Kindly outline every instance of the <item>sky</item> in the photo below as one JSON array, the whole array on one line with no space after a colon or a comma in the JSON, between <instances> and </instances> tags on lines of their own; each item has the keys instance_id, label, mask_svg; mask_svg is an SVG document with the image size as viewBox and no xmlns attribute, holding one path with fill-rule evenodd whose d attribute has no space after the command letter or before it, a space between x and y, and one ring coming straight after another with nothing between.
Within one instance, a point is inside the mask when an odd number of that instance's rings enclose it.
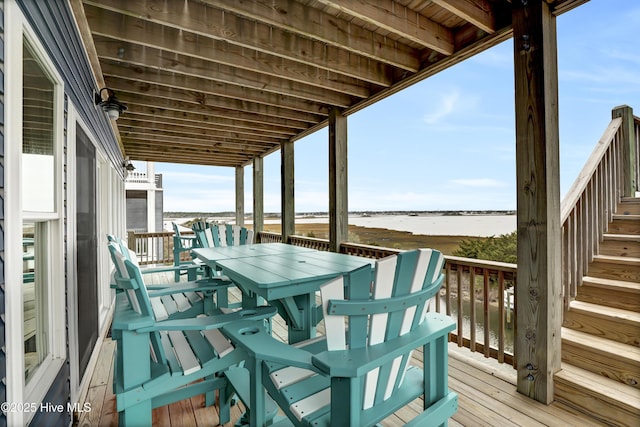
<instances>
[{"instance_id":1,"label":"sky","mask_svg":"<svg viewBox=\"0 0 640 427\"><path fill-rule=\"evenodd\" d=\"M407 210L412 211L457 210L516 210L513 45L509 40L348 117L348 195L350 211ZM640 0L593 0L557 18L559 87L560 174L561 197L567 192L609 123L612 108L625 104L636 108L635 116L640 113ZM218 212L235 210L235 170L231 168L157 163L154 172L163 174L164 212ZM295 212L328 212L328 133L326 128L295 143ZM276 152L264 158L264 212L280 212L280 154ZM252 167L245 167L245 213L252 212ZM144 170L145 165L135 162L139 170Z\"/></svg>"}]
</instances>

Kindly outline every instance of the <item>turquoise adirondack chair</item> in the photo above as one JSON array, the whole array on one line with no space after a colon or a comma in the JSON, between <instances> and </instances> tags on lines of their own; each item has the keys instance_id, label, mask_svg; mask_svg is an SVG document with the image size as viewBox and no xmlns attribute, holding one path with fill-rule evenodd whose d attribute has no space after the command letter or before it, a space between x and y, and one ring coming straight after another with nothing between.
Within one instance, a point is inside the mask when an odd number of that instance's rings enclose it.
<instances>
[{"instance_id":1,"label":"turquoise adirondack chair","mask_svg":"<svg viewBox=\"0 0 640 427\"><path fill-rule=\"evenodd\" d=\"M198 241L198 246L203 248L232 246L253 244L253 240L254 234L253 230L241 226L226 224L209 224L209 227L201 230L194 230ZM228 296L226 297L221 293L217 294L219 306L228 306ZM210 274L215 277L215 271Z\"/></svg>"},{"instance_id":2,"label":"turquoise adirondack chair","mask_svg":"<svg viewBox=\"0 0 640 427\"><path fill-rule=\"evenodd\" d=\"M152 292L151 302L156 318L163 320L171 316L176 317L189 317L206 312L211 312L215 307L213 294L220 292L226 295L227 288L234 284L224 276L217 277L188 282L163 284L145 285L145 290ZM153 269L141 269L137 262L135 254L117 239L110 241L109 248L114 266L112 277L112 285L117 291L122 291L117 282L118 277L130 279L127 270L114 257L114 251L122 257L135 265L142 276L147 273L162 272L167 270L163 268ZM205 291L191 291L193 287L201 288Z\"/></svg>"},{"instance_id":3,"label":"turquoise adirondack chair","mask_svg":"<svg viewBox=\"0 0 640 427\"><path fill-rule=\"evenodd\" d=\"M246 365L252 379L252 391L250 417L252 426L264 426L261 416L265 400L263 387L288 417L288 422L279 425L312 426L369 426L374 425L418 397L423 396L424 410L407 425L446 425L447 419L457 411L457 395L448 389L447 341L449 331L454 329L454 322L447 316L426 311L430 300L442 285L444 259L440 251L421 249L398 254L377 261L373 285L369 267L360 268L343 277L338 277L321 286L321 291L326 337L290 346L274 339L263 330L239 323L223 328L225 334L236 346L245 348L253 357ZM422 368L408 364L415 349L423 349Z\"/></svg>"},{"instance_id":4,"label":"turquoise adirondack chair","mask_svg":"<svg viewBox=\"0 0 640 427\"><path fill-rule=\"evenodd\" d=\"M118 293L112 327L112 334L117 346L114 364L114 390L120 426L152 426L152 409L200 394L205 394L205 404L213 405L216 389L219 394L219 414L221 424L230 421L230 398L228 382L220 373L243 362L247 356L244 350L234 348L219 330L223 326L233 322L248 319L257 328L262 327L263 321L276 313L276 309L269 306L223 314L214 309L197 311L195 306L190 307L190 317L180 318L166 313L161 305L153 302L154 298L162 299L186 292L210 292L210 285L194 283L169 286L153 292L147 290L138 266L124 256L115 243L110 243L109 248L113 261L117 265L116 284L123 292Z\"/></svg>"},{"instance_id":5,"label":"turquoise adirondack chair","mask_svg":"<svg viewBox=\"0 0 640 427\"><path fill-rule=\"evenodd\" d=\"M199 275L204 275L204 266L198 260L194 260L192 255L190 255L188 260L183 259L182 253L186 253L191 254L191 250L196 247L198 247L198 242L196 236L184 236L182 235L178 226L175 222L172 222L172 226L174 231L173 242L173 251L174 267L181 267L175 271L175 280L176 282L180 281L180 275L186 271L188 275L189 280L194 280Z\"/></svg>"},{"instance_id":6,"label":"turquoise adirondack chair","mask_svg":"<svg viewBox=\"0 0 640 427\"><path fill-rule=\"evenodd\" d=\"M141 268L141 274L152 274L164 272L175 272L175 282L180 281L180 275L186 272L188 279L192 281L197 279L199 272L203 268L199 265L193 264L190 265L186 264L185 265L175 266L169 266L169 265L158 267L149 267ZM111 234L107 234L107 241L115 243L124 255L137 264L137 258L135 253L129 249L127 245L123 240L116 236Z\"/></svg>"},{"instance_id":7,"label":"turquoise adirondack chair","mask_svg":"<svg viewBox=\"0 0 640 427\"><path fill-rule=\"evenodd\" d=\"M195 230L196 236L200 247L220 247L253 244L254 242L254 231L238 225L222 224L213 224L203 230Z\"/></svg>"}]
</instances>

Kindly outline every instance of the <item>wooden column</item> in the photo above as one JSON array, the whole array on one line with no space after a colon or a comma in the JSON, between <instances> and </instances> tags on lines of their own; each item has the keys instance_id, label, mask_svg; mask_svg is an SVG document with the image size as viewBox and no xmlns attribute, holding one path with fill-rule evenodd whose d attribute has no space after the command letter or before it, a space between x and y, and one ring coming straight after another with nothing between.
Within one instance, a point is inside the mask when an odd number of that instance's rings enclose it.
<instances>
[{"instance_id":1,"label":"wooden column","mask_svg":"<svg viewBox=\"0 0 640 427\"><path fill-rule=\"evenodd\" d=\"M281 144L281 222L283 242L288 242L289 236L295 233L295 211L294 188L294 144L291 140Z\"/></svg>"},{"instance_id":2,"label":"wooden column","mask_svg":"<svg viewBox=\"0 0 640 427\"><path fill-rule=\"evenodd\" d=\"M256 235L256 240L258 233L264 230L264 182L263 161L263 157L255 157L253 161L253 229Z\"/></svg>"},{"instance_id":3,"label":"wooden column","mask_svg":"<svg viewBox=\"0 0 640 427\"><path fill-rule=\"evenodd\" d=\"M620 117L623 121L621 127L621 136L623 147L622 171L623 179L623 197L635 197L635 192L639 190L638 184L636 181L636 171L639 153L636 153L636 147L634 130L634 122L633 111L631 107L624 105L616 107L612 111L612 118L616 118Z\"/></svg>"},{"instance_id":4,"label":"wooden column","mask_svg":"<svg viewBox=\"0 0 640 427\"><path fill-rule=\"evenodd\" d=\"M548 4L543 1L514 0L513 8L516 140L517 184L518 279L516 293L517 310L515 348L518 375L517 388L519 392L546 404L553 401L553 374L560 369L560 331L562 315L561 280L561 243L559 165L557 53L555 17L551 15Z\"/></svg>"},{"instance_id":5,"label":"wooden column","mask_svg":"<svg viewBox=\"0 0 640 427\"><path fill-rule=\"evenodd\" d=\"M329 227L330 251L339 252L340 244L348 239L348 193L347 152L347 118L336 108L332 108L329 113Z\"/></svg>"},{"instance_id":6,"label":"wooden column","mask_svg":"<svg viewBox=\"0 0 640 427\"><path fill-rule=\"evenodd\" d=\"M244 214L245 216L244 207L244 167L240 166L235 168L235 222L237 225L244 226Z\"/></svg>"}]
</instances>

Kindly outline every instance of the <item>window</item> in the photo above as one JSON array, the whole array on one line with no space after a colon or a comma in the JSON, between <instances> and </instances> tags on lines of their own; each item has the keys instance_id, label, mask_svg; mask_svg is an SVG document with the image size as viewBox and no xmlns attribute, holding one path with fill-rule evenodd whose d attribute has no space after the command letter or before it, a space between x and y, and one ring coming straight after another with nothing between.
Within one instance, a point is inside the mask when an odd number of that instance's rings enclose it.
<instances>
[{"instance_id":1,"label":"window","mask_svg":"<svg viewBox=\"0 0 640 427\"><path fill-rule=\"evenodd\" d=\"M40 58L32 44L24 37L22 49L22 152L21 158L22 184L22 206L23 278L22 282L24 339L23 355L24 361L24 377L27 394L38 386L47 367L57 357L63 356L55 343L60 321L64 322L64 306L55 303L55 295L62 290L64 294L62 263L62 245L60 205L60 148L62 140L56 133L60 127L56 122L60 120L58 95L61 88Z\"/></svg>"},{"instance_id":2,"label":"window","mask_svg":"<svg viewBox=\"0 0 640 427\"><path fill-rule=\"evenodd\" d=\"M30 48L27 42L23 45L23 113L22 180L23 211L40 212L55 213L54 197L55 173L54 138L54 85Z\"/></svg>"}]
</instances>

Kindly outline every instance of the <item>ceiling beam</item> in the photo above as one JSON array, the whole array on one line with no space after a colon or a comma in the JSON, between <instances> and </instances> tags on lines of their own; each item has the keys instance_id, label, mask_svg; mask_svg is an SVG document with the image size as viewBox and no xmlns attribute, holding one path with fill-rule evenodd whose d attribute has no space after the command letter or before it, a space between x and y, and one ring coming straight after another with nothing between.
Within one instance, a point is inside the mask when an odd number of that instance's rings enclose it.
<instances>
[{"instance_id":1,"label":"ceiling beam","mask_svg":"<svg viewBox=\"0 0 640 427\"><path fill-rule=\"evenodd\" d=\"M256 1L240 3L235 1L223 2L209 0L197 2L191 0L154 2L142 0L86 0L84 3L136 17L141 17L168 26L224 41L247 48L316 66L330 59L332 55L344 50L377 61L415 72L419 67L418 54L415 50L358 27L317 10L295 2L276 2L289 9L284 13L278 13L269 1ZM337 62L344 62L344 55L338 55ZM327 51L327 45L338 49L331 52Z\"/></svg>"},{"instance_id":2,"label":"ceiling beam","mask_svg":"<svg viewBox=\"0 0 640 427\"><path fill-rule=\"evenodd\" d=\"M328 116L328 109L325 105L298 98L262 91L235 85L227 85L211 80L137 66L133 68L105 60L102 67L106 76L110 78L126 79L137 83L161 85L182 90L200 92L220 97L277 107L290 109L324 116Z\"/></svg>"},{"instance_id":3,"label":"ceiling beam","mask_svg":"<svg viewBox=\"0 0 640 427\"><path fill-rule=\"evenodd\" d=\"M137 106L156 107L156 108L174 110L180 112L203 114L210 116L239 120L259 124L263 124L269 126L273 125L291 128L299 131L303 129L307 129L310 125L309 123L297 120L280 118L261 114L249 113L242 111L231 111L223 108L202 104L193 103L169 99L164 97L156 97L138 94L139 93L128 93L124 92L120 100L127 104L129 108Z\"/></svg>"},{"instance_id":4,"label":"ceiling beam","mask_svg":"<svg viewBox=\"0 0 640 427\"><path fill-rule=\"evenodd\" d=\"M332 0L317 0L318 2L369 23L420 45L446 55L451 55L454 50L454 37L450 30L426 17L399 4L392 0L377 0L374 5L370 2L360 1L339 2Z\"/></svg>"},{"instance_id":5,"label":"ceiling beam","mask_svg":"<svg viewBox=\"0 0 640 427\"><path fill-rule=\"evenodd\" d=\"M248 113L252 113L312 123L324 119L322 115L314 114L261 104L234 99L221 97L200 92L190 91L152 84L144 83L107 76L105 80L108 87L114 90L118 93L118 97L124 102L125 96L120 94L128 93L129 95L138 94L171 99L206 106L221 108ZM135 97L131 96L129 99L134 98L131 102L135 102Z\"/></svg>"},{"instance_id":6,"label":"ceiling beam","mask_svg":"<svg viewBox=\"0 0 640 427\"><path fill-rule=\"evenodd\" d=\"M222 134L229 133L236 135L238 139L244 138L251 140L267 138L267 140L276 139L280 141L289 139L292 133L290 130L286 133L276 133L270 130L266 131L253 128L247 129L215 123L205 123L191 122L186 120L168 119L163 117L147 116L128 111L118 119L118 127L127 126L135 126L161 128L165 126L176 127L181 129L186 133L205 131L209 131Z\"/></svg>"},{"instance_id":7,"label":"ceiling beam","mask_svg":"<svg viewBox=\"0 0 640 427\"><path fill-rule=\"evenodd\" d=\"M432 0L433 3L443 8L489 34L493 34L496 30L496 20L490 3L486 0Z\"/></svg>"},{"instance_id":8,"label":"ceiling beam","mask_svg":"<svg viewBox=\"0 0 640 427\"><path fill-rule=\"evenodd\" d=\"M215 129L233 129L239 132L251 132L255 131L267 135L281 135L288 138L296 134L297 130L294 128L282 126L258 124L252 122L235 119L230 119L217 116L198 113L185 112L153 106L135 105L129 105L128 109L119 121L128 117L138 118L141 117L147 120L164 121L168 120L172 122L179 123L185 126L208 127Z\"/></svg>"},{"instance_id":9,"label":"ceiling beam","mask_svg":"<svg viewBox=\"0 0 640 427\"><path fill-rule=\"evenodd\" d=\"M236 85L283 95L287 95L330 105L340 105L353 102L351 96L363 99L370 95L370 89L361 82L353 80L328 80L324 78L316 81L310 80L305 83L284 79L277 76L269 76L252 71L231 67L227 65L209 61L148 47L125 42L115 39L108 39L98 35L95 40L95 46L102 61L107 61L126 63L136 66L144 67L182 74L192 77L204 78L223 83Z\"/></svg>"},{"instance_id":10,"label":"ceiling beam","mask_svg":"<svg viewBox=\"0 0 640 427\"><path fill-rule=\"evenodd\" d=\"M201 153L194 151L184 151L164 150L160 152L151 151L146 148L133 148L126 151L127 156L132 160L161 162L168 163L191 164L224 167L233 167L240 166L253 159L237 159L235 158L229 159L218 154L211 154Z\"/></svg>"},{"instance_id":11,"label":"ceiling beam","mask_svg":"<svg viewBox=\"0 0 640 427\"><path fill-rule=\"evenodd\" d=\"M241 158L250 157L259 154L272 147L278 146L278 144L270 144L266 146L235 142L222 139L211 140L168 135L152 132L133 132L129 131L122 133L123 139L125 146L130 148L134 144L141 145L150 144L150 148L158 148L159 144L187 148L202 150L205 152L215 152L226 153Z\"/></svg>"},{"instance_id":12,"label":"ceiling beam","mask_svg":"<svg viewBox=\"0 0 640 427\"><path fill-rule=\"evenodd\" d=\"M218 139L222 139L226 141L235 141L238 143L251 143L260 146L270 146L283 142L283 138L279 138L261 135L249 135L231 131L215 131L206 129L186 128L178 125L164 124L149 121L133 120L123 121L119 120L118 126L122 132L127 132L130 134L133 132L142 132L158 134L162 134L168 136L180 136L213 140Z\"/></svg>"},{"instance_id":13,"label":"ceiling beam","mask_svg":"<svg viewBox=\"0 0 640 427\"><path fill-rule=\"evenodd\" d=\"M282 78L290 74L290 80L309 79L324 79L327 71L384 87L391 85L388 67L382 63L373 63L369 60L353 60L349 62L336 62L336 58L320 58L314 65L244 48L221 40L182 30L145 20L90 6L86 8L93 34L160 49L258 72L282 74ZM218 53L224 51L224 56Z\"/></svg>"}]
</instances>

